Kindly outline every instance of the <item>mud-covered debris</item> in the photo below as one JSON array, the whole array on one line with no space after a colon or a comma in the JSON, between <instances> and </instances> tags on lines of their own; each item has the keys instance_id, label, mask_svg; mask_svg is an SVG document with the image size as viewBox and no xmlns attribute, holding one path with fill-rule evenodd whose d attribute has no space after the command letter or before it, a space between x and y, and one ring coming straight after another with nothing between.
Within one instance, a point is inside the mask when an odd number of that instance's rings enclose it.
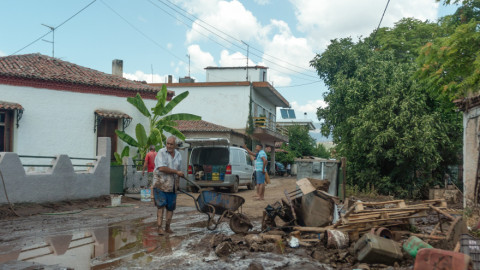
<instances>
[{"instance_id":1,"label":"mud-covered debris","mask_svg":"<svg viewBox=\"0 0 480 270\"><path fill-rule=\"evenodd\" d=\"M370 268L368 264L364 263L361 263L359 264L355 267L353 268L357 269L366 270L370 270Z\"/></svg>"},{"instance_id":2,"label":"mud-covered debris","mask_svg":"<svg viewBox=\"0 0 480 270\"><path fill-rule=\"evenodd\" d=\"M215 248L215 252L217 256L222 257L224 257L230 255L233 251L233 247L231 243L229 242L222 242Z\"/></svg>"},{"instance_id":3,"label":"mud-covered debris","mask_svg":"<svg viewBox=\"0 0 480 270\"><path fill-rule=\"evenodd\" d=\"M211 238L210 243L211 247L213 248L217 247L217 246L228 238L226 235L222 234L217 234L213 237Z\"/></svg>"},{"instance_id":4,"label":"mud-covered debris","mask_svg":"<svg viewBox=\"0 0 480 270\"><path fill-rule=\"evenodd\" d=\"M245 235L245 240L248 246L250 247L254 244L257 244L262 242L263 241L260 235L254 234L250 234L246 236Z\"/></svg>"},{"instance_id":5,"label":"mud-covered debris","mask_svg":"<svg viewBox=\"0 0 480 270\"><path fill-rule=\"evenodd\" d=\"M248 270L263 270L264 268L260 263L256 262L251 262L248 268Z\"/></svg>"},{"instance_id":6,"label":"mud-covered debris","mask_svg":"<svg viewBox=\"0 0 480 270\"><path fill-rule=\"evenodd\" d=\"M325 253L325 251L322 251L316 250L314 251L313 251L311 255L314 260L315 258L315 260L323 262L327 257Z\"/></svg>"},{"instance_id":7,"label":"mud-covered debris","mask_svg":"<svg viewBox=\"0 0 480 270\"><path fill-rule=\"evenodd\" d=\"M242 245L246 244L245 237L239 234L233 234L235 235L231 235L230 238L231 242L236 245Z\"/></svg>"}]
</instances>

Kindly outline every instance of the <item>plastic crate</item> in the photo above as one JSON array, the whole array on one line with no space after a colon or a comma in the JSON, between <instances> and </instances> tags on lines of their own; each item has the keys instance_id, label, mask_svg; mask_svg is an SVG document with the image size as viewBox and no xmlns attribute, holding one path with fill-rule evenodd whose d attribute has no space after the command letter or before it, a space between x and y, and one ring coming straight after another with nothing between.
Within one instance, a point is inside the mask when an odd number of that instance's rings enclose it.
<instances>
[{"instance_id":1,"label":"plastic crate","mask_svg":"<svg viewBox=\"0 0 480 270\"><path fill-rule=\"evenodd\" d=\"M466 234L462 234L461 237L461 242L460 240L461 245L460 252L461 252L470 256L472 260L474 265L474 269L479 270L480 270L480 239L478 239L470 235Z\"/></svg>"}]
</instances>

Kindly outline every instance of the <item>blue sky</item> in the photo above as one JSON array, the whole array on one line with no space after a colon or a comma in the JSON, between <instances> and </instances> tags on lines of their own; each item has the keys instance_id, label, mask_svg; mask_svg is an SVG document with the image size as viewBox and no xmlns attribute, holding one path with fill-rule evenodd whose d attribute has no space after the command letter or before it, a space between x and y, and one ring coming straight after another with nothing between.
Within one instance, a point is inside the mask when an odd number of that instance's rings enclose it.
<instances>
[{"instance_id":1,"label":"blue sky","mask_svg":"<svg viewBox=\"0 0 480 270\"><path fill-rule=\"evenodd\" d=\"M187 53L191 61L191 76L200 82L205 80L205 66L245 66L247 57L247 47L242 41L249 45L249 65L261 65L269 67L269 80L290 103L300 117L306 112L309 119L316 121L315 111L318 106L325 106L322 95L326 88L308 63L317 53L321 53L333 38L366 36L377 27L387 0L250 0L246 1L192 0L97 0L80 13L59 27L66 20L92 2L92 0L0 0L0 55L39 53L52 56L51 33L26 48L19 50L50 31L44 24L55 27L55 57L110 74L112 59L122 59L124 63L124 73L127 78L162 83L170 73L176 80L187 75L189 71ZM453 13L456 7L445 7L433 0L391 0L381 26L391 26L402 17L413 17L423 20L435 20L440 16Z\"/></svg>"}]
</instances>

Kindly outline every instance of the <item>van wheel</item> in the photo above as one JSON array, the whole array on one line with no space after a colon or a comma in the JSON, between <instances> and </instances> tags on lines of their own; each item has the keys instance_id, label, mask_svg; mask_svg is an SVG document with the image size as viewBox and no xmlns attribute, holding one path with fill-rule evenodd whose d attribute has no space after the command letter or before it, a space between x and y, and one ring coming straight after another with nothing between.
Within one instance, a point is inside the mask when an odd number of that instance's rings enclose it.
<instances>
[{"instance_id":1,"label":"van wheel","mask_svg":"<svg viewBox=\"0 0 480 270\"><path fill-rule=\"evenodd\" d=\"M256 182L255 175L252 175L252 177L251 184L250 182L247 186L248 190L254 190L256 185Z\"/></svg>"},{"instance_id":2,"label":"van wheel","mask_svg":"<svg viewBox=\"0 0 480 270\"><path fill-rule=\"evenodd\" d=\"M237 193L239 189L239 181L238 176L235 181L233 186L230 189L230 193Z\"/></svg>"}]
</instances>

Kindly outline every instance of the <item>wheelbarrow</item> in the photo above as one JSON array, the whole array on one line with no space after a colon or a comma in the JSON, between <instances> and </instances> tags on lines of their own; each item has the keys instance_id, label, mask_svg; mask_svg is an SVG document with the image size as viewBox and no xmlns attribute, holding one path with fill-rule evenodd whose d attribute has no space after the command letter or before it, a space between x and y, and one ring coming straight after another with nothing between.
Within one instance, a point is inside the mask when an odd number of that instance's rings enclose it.
<instances>
[{"instance_id":1,"label":"wheelbarrow","mask_svg":"<svg viewBox=\"0 0 480 270\"><path fill-rule=\"evenodd\" d=\"M197 184L183 176L183 178L197 187L200 194L197 199L194 196L183 190L179 190L193 199L197 210L202 213L206 214L208 216L207 229L211 230L215 230L219 224L223 221L224 218L229 218L230 220L229 224L232 231L236 233L247 233L253 226L247 216L239 212L238 209L242 206L245 201L243 197L236 195L222 193L208 190L204 190ZM220 215L216 221L215 219L216 214Z\"/></svg>"}]
</instances>

